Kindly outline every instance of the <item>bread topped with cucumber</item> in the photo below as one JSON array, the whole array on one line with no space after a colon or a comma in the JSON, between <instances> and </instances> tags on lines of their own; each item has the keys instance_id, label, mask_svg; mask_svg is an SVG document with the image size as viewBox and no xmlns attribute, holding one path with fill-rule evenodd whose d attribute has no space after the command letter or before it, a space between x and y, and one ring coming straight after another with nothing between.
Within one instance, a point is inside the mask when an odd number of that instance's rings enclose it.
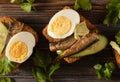
<instances>
[{"instance_id":1,"label":"bread topped with cucumber","mask_svg":"<svg viewBox=\"0 0 120 82\"><path fill-rule=\"evenodd\" d=\"M43 30L42 32L43 34L49 42L49 45L50 51L55 52L57 52L58 56L55 58L55 62L60 60L63 59L69 63L72 63L78 60L83 56L84 56L97 53L98 52L105 48L107 44L107 40L105 36L99 34L99 29L83 16L74 10L67 6L61 10L56 13L50 20L48 24Z\"/></svg>"},{"instance_id":2,"label":"bread topped with cucumber","mask_svg":"<svg viewBox=\"0 0 120 82\"><path fill-rule=\"evenodd\" d=\"M19 65L27 60L31 55L33 51L33 47L34 48L36 43L38 40L38 36L36 32L29 26L19 21L12 17L8 16L5 16L0 18L0 66L1 68L0 73L1 75L5 75L15 70Z\"/></svg>"}]
</instances>

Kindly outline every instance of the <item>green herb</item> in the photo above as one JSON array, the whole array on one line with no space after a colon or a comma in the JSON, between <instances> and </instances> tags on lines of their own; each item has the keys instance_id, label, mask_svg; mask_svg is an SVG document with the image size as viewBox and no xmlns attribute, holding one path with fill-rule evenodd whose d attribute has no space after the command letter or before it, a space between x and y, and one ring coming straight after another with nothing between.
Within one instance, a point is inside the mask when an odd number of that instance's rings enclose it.
<instances>
[{"instance_id":1,"label":"green herb","mask_svg":"<svg viewBox=\"0 0 120 82\"><path fill-rule=\"evenodd\" d=\"M0 61L0 75L6 75L10 73L14 70L15 66L15 63L8 60L6 56L5 56L1 58Z\"/></svg>"},{"instance_id":2,"label":"green herb","mask_svg":"<svg viewBox=\"0 0 120 82\"><path fill-rule=\"evenodd\" d=\"M107 80L111 79L113 71L115 70L115 66L114 63L110 62L108 63L103 64L105 65L99 64L94 65L94 70L95 68L98 79L101 79L103 77Z\"/></svg>"},{"instance_id":3,"label":"green herb","mask_svg":"<svg viewBox=\"0 0 120 82\"><path fill-rule=\"evenodd\" d=\"M12 82L14 81L10 78L0 78L0 82Z\"/></svg>"},{"instance_id":4,"label":"green herb","mask_svg":"<svg viewBox=\"0 0 120 82\"><path fill-rule=\"evenodd\" d=\"M84 10L88 10L92 9L92 6L90 0L76 0L75 2L74 9L77 10L80 8L82 8Z\"/></svg>"},{"instance_id":5,"label":"green herb","mask_svg":"<svg viewBox=\"0 0 120 82\"><path fill-rule=\"evenodd\" d=\"M61 55L63 52L63 50L58 50L55 52L59 55Z\"/></svg>"},{"instance_id":6,"label":"green herb","mask_svg":"<svg viewBox=\"0 0 120 82\"><path fill-rule=\"evenodd\" d=\"M31 12L32 4L30 3L22 3L21 7L24 11L29 12Z\"/></svg>"},{"instance_id":7,"label":"green herb","mask_svg":"<svg viewBox=\"0 0 120 82\"><path fill-rule=\"evenodd\" d=\"M12 3L16 3L21 4L21 8L25 11L27 12L31 12L33 7L34 6L32 6L35 0L13 0L9 1Z\"/></svg>"},{"instance_id":8,"label":"green herb","mask_svg":"<svg viewBox=\"0 0 120 82\"><path fill-rule=\"evenodd\" d=\"M120 30L115 36L116 41L119 45L120 43Z\"/></svg>"},{"instance_id":9,"label":"green herb","mask_svg":"<svg viewBox=\"0 0 120 82\"><path fill-rule=\"evenodd\" d=\"M105 18L103 23L109 26L111 24L116 25L118 21L120 18L120 0L110 0L110 1L106 6L107 11L108 9L108 13Z\"/></svg>"},{"instance_id":10,"label":"green herb","mask_svg":"<svg viewBox=\"0 0 120 82\"><path fill-rule=\"evenodd\" d=\"M110 62L109 63L105 63L104 67L105 67L104 71L104 75L105 79L111 79L112 73L115 69L115 67L114 63Z\"/></svg>"},{"instance_id":11,"label":"green herb","mask_svg":"<svg viewBox=\"0 0 120 82\"><path fill-rule=\"evenodd\" d=\"M100 64L96 64L94 67L94 68L96 71L96 72L98 79L101 79L102 77L101 73L102 67L102 65Z\"/></svg>"},{"instance_id":12,"label":"green herb","mask_svg":"<svg viewBox=\"0 0 120 82\"><path fill-rule=\"evenodd\" d=\"M52 74L58 69L60 68L60 63L56 63L56 64L50 66L49 73L49 79L51 79Z\"/></svg>"},{"instance_id":13,"label":"green herb","mask_svg":"<svg viewBox=\"0 0 120 82\"><path fill-rule=\"evenodd\" d=\"M47 80L51 82L52 82L52 78L51 77L56 70L60 68L60 63L52 64L51 65L52 61L50 54L47 54L37 50L35 54L35 57L33 57L33 61L34 61L35 68L32 69L33 75L38 81L39 82L46 82Z\"/></svg>"}]
</instances>

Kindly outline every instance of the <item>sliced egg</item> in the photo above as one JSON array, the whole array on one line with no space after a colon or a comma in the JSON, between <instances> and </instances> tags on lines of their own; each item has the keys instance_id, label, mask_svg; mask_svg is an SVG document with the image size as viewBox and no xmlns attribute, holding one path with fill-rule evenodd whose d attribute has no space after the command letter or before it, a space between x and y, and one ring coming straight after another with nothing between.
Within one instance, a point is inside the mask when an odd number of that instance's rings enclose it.
<instances>
[{"instance_id":1,"label":"sliced egg","mask_svg":"<svg viewBox=\"0 0 120 82\"><path fill-rule=\"evenodd\" d=\"M56 13L51 19L48 25L48 27L47 31L48 35L54 38L65 38L73 34L75 28L78 23L80 23L80 16L75 10L71 9L65 9L63 10L62 10Z\"/></svg>"},{"instance_id":2,"label":"sliced egg","mask_svg":"<svg viewBox=\"0 0 120 82\"><path fill-rule=\"evenodd\" d=\"M22 63L28 59L31 55L33 51L33 49L35 45L35 39L33 35L29 32L22 31L24 32L20 32L16 34L12 37L8 43L7 48L6 46L5 54L8 59L8 60L18 63Z\"/></svg>"}]
</instances>

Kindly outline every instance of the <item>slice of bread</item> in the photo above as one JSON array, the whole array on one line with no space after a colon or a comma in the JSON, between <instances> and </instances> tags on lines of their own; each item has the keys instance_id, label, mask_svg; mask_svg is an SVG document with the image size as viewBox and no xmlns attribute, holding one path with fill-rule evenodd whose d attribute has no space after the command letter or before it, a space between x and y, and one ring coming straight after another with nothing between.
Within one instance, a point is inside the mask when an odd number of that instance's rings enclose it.
<instances>
[{"instance_id":1,"label":"slice of bread","mask_svg":"<svg viewBox=\"0 0 120 82\"><path fill-rule=\"evenodd\" d=\"M75 62L81 58L79 57L67 57L63 59L68 63L71 63Z\"/></svg>"},{"instance_id":2,"label":"slice of bread","mask_svg":"<svg viewBox=\"0 0 120 82\"><path fill-rule=\"evenodd\" d=\"M0 22L4 23L5 25L9 30L10 27L12 31L13 30L15 31L10 35L12 36L17 33L22 31L26 31L32 33L34 36L37 43L38 41L38 36L36 32L29 26L19 21L12 17L8 16L4 16L0 18Z\"/></svg>"},{"instance_id":3,"label":"slice of bread","mask_svg":"<svg viewBox=\"0 0 120 82\"><path fill-rule=\"evenodd\" d=\"M10 33L10 37L8 38L10 38L15 34L22 31L26 31L32 33L34 36L37 43L38 41L38 36L36 32L29 26L19 21L12 17L8 16L4 16L0 18L0 22L2 22L8 29L11 28L9 32ZM13 70L16 70L20 65L21 64L17 63L16 62L15 67Z\"/></svg>"},{"instance_id":4,"label":"slice of bread","mask_svg":"<svg viewBox=\"0 0 120 82\"><path fill-rule=\"evenodd\" d=\"M118 67L120 68L120 55L114 48L113 50L114 54Z\"/></svg>"},{"instance_id":5,"label":"slice of bread","mask_svg":"<svg viewBox=\"0 0 120 82\"><path fill-rule=\"evenodd\" d=\"M84 17L85 16L80 15L80 22L81 22L85 21L87 26L88 27L90 31L98 33L99 32L98 28L94 25L88 20ZM57 39L53 38L47 34L47 30L48 26L47 24L46 26L42 31L42 33L49 42L58 42L64 40L62 39ZM70 7L66 6L62 9L70 9Z\"/></svg>"},{"instance_id":6,"label":"slice of bread","mask_svg":"<svg viewBox=\"0 0 120 82\"><path fill-rule=\"evenodd\" d=\"M87 26L91 33L92 32L99 33L99 29L88 20L83 16L80 14L80 22L81 22L85 21ZM64 40L62 39L55 39L51 37L47 34L47 27L48 29L47 25L43 30L42 32L46 39L50 42L58 42ZM74 57L76 58L72 57L68 57L64 58L65 61L69 63L72 63L80 59L80 57ZM70 7L66 6L62 9L70 9Z\"/></svg>"}]
</instances>

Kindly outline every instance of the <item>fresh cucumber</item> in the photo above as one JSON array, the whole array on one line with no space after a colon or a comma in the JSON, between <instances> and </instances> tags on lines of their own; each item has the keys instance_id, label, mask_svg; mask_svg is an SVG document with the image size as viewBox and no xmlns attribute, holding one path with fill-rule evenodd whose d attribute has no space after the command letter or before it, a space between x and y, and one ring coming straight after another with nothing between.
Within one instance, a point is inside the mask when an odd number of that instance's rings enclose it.
<instances>
[{"instance_id":1,"label":"fresh cucumber","mask_svg":"<svg viewBox=\"0 0 120 82\"><path fill-rule=\"evenodd\" d=\"M4 47L6 38L8 31L5 25L1 22L0 23L0 55Z\"/></svg>"},{"instance_id":2,"label":"fresh cucumber","mask_svg":"<svg viewBox=\"0 0 120 82\"><path fill-rule=\"evenodd\" d=\"M84 50L73 55L70 57L80 57L89 55L94 54L104 49L108 43L108 42L107 38L103 35L98 35L99 39L100 40L90 46Z\"/></svg>"}]
</instances>

